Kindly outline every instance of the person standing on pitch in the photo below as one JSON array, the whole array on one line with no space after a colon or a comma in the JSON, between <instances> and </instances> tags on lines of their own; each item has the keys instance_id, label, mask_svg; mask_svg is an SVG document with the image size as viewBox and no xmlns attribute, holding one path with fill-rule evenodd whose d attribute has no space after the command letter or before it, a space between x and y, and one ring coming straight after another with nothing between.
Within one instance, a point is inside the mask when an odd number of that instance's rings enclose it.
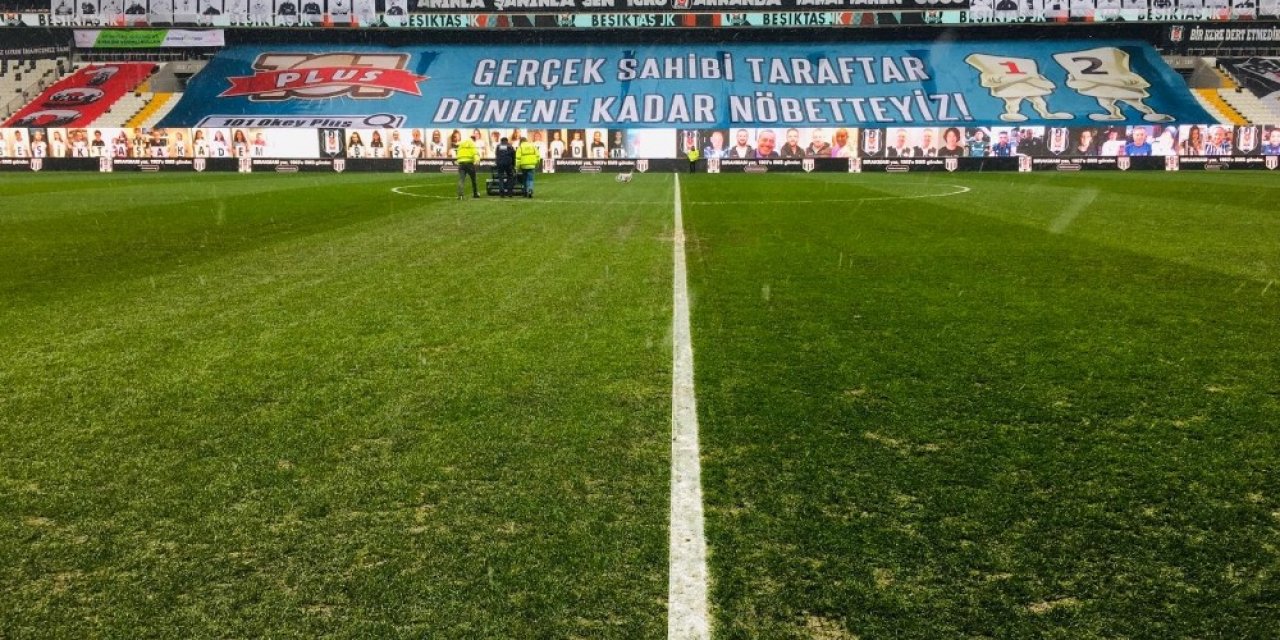
<instances>
[{"instance_id":1,"label":"person standing on pitch","mask_svg":"<svg viewBox=\"0 0 1280 640\"><path fill-rule=\"evenodd\" d=\"M476 166L478 155L476 144L477 133L473 133L471 137L461 141L456 150L456 159L458 170L457 199L462 200L464 196L464 187L466 176L470 176L473 198L479 198L477 183Z\"/></svg>"},{"instance_id":2,"label":"person standing on pitch","mask_svg":"<svg viewBox=\"0 0 1280 640\"><path fill-rule=\"evenodd\" d=\"M512 197L516 156L515 148L510 143L508 137L502 137L495 148L495 172L498 178L501 197Z\"/></svg>"},{"instance_id":3,"label":"person standing on pitch","mask_svg":"<svg viewBox=\"0 0 1280 640\"><path fill-rule=\"evenodd\" d=\"M698 149L695 147L691 147L685 152L689 163L689 173L693 173L700 156Z\"/></svg>"},{"instance_id":4,"label":"person standing on pitch","mask_svg":"<svg viewBox=\"0 0 1280 640\"><path fill-rule=\"evenodd\" d=\"M516 165L523 179L525 198L532 198L534 187L534 174L541 157L538 148L526 137L520 143L516 153Z\"/></svg>"}]
</instances>

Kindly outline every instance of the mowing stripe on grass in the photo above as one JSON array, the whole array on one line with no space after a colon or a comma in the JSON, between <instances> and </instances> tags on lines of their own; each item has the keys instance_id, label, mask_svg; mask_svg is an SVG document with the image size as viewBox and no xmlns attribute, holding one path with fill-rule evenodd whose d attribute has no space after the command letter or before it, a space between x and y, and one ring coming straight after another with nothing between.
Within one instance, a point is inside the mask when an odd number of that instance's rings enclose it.
<instances>
[{"instance_id":1,"label":"mowing stripe on grass","mask_svg":"<svg viewBox=\"0 0 1280 640\"><path fill-rule=\"evenodd\" d=\"M705 639L710 637L708 617L706 547L704 534L697 419L686 268L685 247L679 177L676 173L674 195L673 254L674 258L673 291L672 466L671 472L668 625L668 639Z\"/></svg>"},{"instance_id":2,"label":"mowing stripe on grass","mask_svg":"<svg viewBox=\"0 0 1280 640\"><path fill-rule=\"evenodd\" d=\"M693 201L692 204L717 206L739 204L811 204L834 203L861 202L870 201L939 198L960 195L970 192L972 188L962 185L940 184L939 186L949 187L953 190L944 193L909 195L876 196L845 199L828 198L814 199L802 199L770 200L754 199L735 201Z\"/></svg>"},{"instance_id":3,"label":"mowing stripe on grass","mask_svg":"<svg viewBox=\"0 0 1280 640\"><path fill-rule=\"evenodd\" d=\"M1098 196L1099 190L1090 188L1077 191L1076 195L1070 200L1066 208L1050 223L1049 232L1056 234L1062 234L1071 224Z\"/></svg>"}]
</instances>

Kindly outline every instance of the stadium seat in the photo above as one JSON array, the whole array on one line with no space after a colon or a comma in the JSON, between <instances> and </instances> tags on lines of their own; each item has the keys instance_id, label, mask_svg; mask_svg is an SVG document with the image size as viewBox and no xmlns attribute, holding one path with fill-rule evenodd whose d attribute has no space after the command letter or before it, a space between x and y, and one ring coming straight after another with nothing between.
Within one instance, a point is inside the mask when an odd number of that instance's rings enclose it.
<instances>
[{"instance_id":1,"label":"stadium seat","mask_svg":"<svg viewBox=\"0 0 1280 640\"><path fill-rule=\"evenodd\" d=\"M1192 94L1206 111L1217 119L1220 124L1244 124L1244 118L1239 114L1227 103L1221 97L1218 89L1209 88L1193 89Z\"/></svg>"},{"instance_id":2,"label":"stadium seat","mask_svg":"<svg viewBox=\"0 0 1280 640\"><path fill-rule=\"evenodd\" d=\"M1218 94L1222 101L1231 106L1245 120L1250 123L1261 124L1269 124L1280 122L1280 115L1273 111L1270 107L1251 92L1238 86L1231 90L1219 90Z\"/></svg>"},{"instance_id":3,"label":"stadium seat","mask_svg":"<svg viewBox=\"0 0 1280 640\"><path fill-rule=\"evenodd\" d=\"M56 59L47 59L21 65L22 68L31 67L31 71L21 74L22 80L17 80L20 74L14 73L16 91L22 94L25 103L16 109L0 101L0 107L12 111L5 116L10 117L15 113L25 110L32 111L32 101L43 100L48 90L61 81L85 68L88 64L75 64L63 73ZM132 111L124 112L116 105L101 104L108 107L108 113L125 113L122 117L110 119L111 124L101 123L102 117L91 123L98 126L119 126L145 105L145 100L141 100ZM150 72L155 72L153 66ZM5 89L5 94L10 93ZM138 73L135 69L132 73Z\"/></svg>"}]
</instances>

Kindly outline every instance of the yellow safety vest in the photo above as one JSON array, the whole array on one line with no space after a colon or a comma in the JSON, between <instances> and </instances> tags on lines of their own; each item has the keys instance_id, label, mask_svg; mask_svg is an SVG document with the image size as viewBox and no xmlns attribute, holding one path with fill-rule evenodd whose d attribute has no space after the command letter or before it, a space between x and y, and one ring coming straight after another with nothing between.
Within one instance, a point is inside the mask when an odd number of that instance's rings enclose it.
<instances>
[{"instance_id":1,"label":"yellow safety vest","mask_svg":"<svg viewBox=\"0 0 1280 640\"><path fill-rule=\"evenodd\" d=\"M540 159L540 155L536 147L530 142L526 140L521 142L518 148L517 155L517 168L523 170L536 168Z\"/></svg>"},{"instance_id":2,"label":"yellow safety vest","mask_svg":"<svg viewBox=\"0 0 1280 640\"><path fill-rule=\"evenodd\" d=\"M478 157L477 149L474 140L467 138L460 143L457 149L457 157L456 159L459 164L474 164Z\"/></svg>"}]
</instances>

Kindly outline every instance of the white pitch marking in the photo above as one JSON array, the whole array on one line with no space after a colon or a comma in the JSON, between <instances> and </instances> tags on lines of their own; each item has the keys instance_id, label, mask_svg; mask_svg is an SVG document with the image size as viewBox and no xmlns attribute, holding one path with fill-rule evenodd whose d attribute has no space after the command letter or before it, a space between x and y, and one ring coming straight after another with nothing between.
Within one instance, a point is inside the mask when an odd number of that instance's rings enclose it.
<instances>
[{"instance_id":1,"label":"white pitch marking","mask_svg":"<svg viewBox=\"0 0 1280 640\"><path fill-rule=\"evenodd\" d=\"M970 192L970 188L964 185L939 185L949 187L955 190L946 193L897 196L878 196L848 199L786 200L713 201L691 201L691 204L704 205L763 204L795 204L840 203L910 199L950 197ZM456 195L437 195L413 193L402 190L430 185L407 185L391 188L392 193L413 197L447 200L456 199ZM600 204L602 200L572 200L538 199L538 202L558 204ZM661 204L661 202L649 201L611 201L610 204L625 204L644 205Z\"/></svg>"},{"instance_id":2,"label":"white pitch marking","mask_svg":"<svg viewBox=\"0 0 1280 640\"><path fill-rule=\"evenodd\" d=\"M456 200L456 194L446 195L438 195L414 193L403 190L407 189L435 185L408 185L391 188L392 193L411 197L446 200ZM602 200L566 200L535 198L535 202L559 204L601 204ZM665 204L665 201L609 201L609 204L628 205L652 205ZM524 198L514 198L513 201L525 202ZM489 196L495 199L502 199L496 196Z\"/></svg>"},{"instance_id":3,"label":"white pitch marking","mask_svg":"<svg viewBox=\"0 0 1280 640\"><path fill-rule=\"evenodd\" d=\"M674 201L673 350L672 407L672 457L670 511L668 623L668 640L706 640L711 637L708 613L706 547L700 472L700 460L685 250L679 175L675 174Z\"/></svg>"},{"instance_id":4,"label":"white pitch marking","mask_svg":"<svg viewBox=\"0 0 1280 640\"><path fill-rule=\"evenodd\" d=\"M436 186L434 185L406 185L391 188L391 192L401 195L412 197L439 199L448 199L446 196L440 195L413 193L403 190L405 189L418 188L426 186ZM456 195L452 197L456 198Z\"/></svg>"}]
</instances>

